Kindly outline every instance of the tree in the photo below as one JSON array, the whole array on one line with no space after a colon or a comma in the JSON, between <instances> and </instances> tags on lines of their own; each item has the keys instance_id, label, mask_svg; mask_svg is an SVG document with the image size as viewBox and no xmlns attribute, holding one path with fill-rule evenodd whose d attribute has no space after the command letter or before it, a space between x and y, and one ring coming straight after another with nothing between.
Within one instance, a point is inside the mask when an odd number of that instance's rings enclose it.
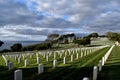
<instances>
[{"instance_id":1,"label":"tree","mask_svg":"<svg viewBox=\"0 0 120 80\"><path fill-rule=\"evenodd\" d=\"M67 39L67 35L61 35L57 40L58 42L56 43L65 43L63 42Z\"/></svg>"},{"instance_id":2,"label":"tree","mask_svg":"<svg viewBox=\"0 0 120 80\"><path fill-rule=\"evenodd\" d=\"M73 41L74 39L74 37L76 37L74 33L70 33L72 34L66 34L67 37L69 41Z\"/></svg>"},{"instance_id":3,"label":"tree","mask_svg":"<svg viewBox=\"0 0 120 80\"><path fill-rule=\"evenodd\" d=\"M50 42L46 42L48 43L42 43L36 46L36 50L42 50L51 49L52 45Z\"/></svg>"},{"instance_id":4,"label":"tree","mask_svg":"<svg viewBox=\"0 0 120 80\"><path fill-rule=\"evenodd\" d=\"M0 46L3 46L1 45L5 43L1 41L0 41Z\"/></svg>"},{"instance_id":5,"label":"tree","mask_svg":"<svg viewBox=\"0 0 120 80\"><path fill-rule=\"evenodd\" d=\"M93 33L92 33L87 36L92 37L93 37L97 38L99 35L99 34L95 32Z\"/></svg>"},{"instance_id":6,"label":"tree","mask_svg":"<svg viewBox=\"0 0 120 80\"><path fill-rule=\"evenodd\" d=\"M78 39L73 41L73 43L81 45L85 45L83 46L90 44L91 42L90 38L81 38L83 39Z\"/></svg>"},{"instance_id":7,"label":"tree","mask_svg":"<svg viewBox=\"0 0 120 80\"><path fill-rule=\"evenodd\" d=\"M17 44L13 44L11 47L11 51L21 51L22 49L22 44L18 43Z\"/></svg>"},{"instance_id":8,"label":"tree","mask_svg":"<svg viewBox=\"0 0 120 80\"><path fill-rule=\"evenodd\" d=\"M119 34L117 33L111 32L107 32L106 35L110 41L111 40L115 41L119 38Z\"/></svg>"},{"instance_id":9,"label":"tree","mask_svg":"<svg viewBox=\"0 0 120 80\"><path fill-rule=\"evenodd\" d=\"M59 34L52 34L48 35L48 40L54 40L59 37Z\"/></svg>"},{"instance_id":10,"label":"tree","mask_svg":"<svg viewBox=\"0 0 120 80\"><path fill-rule=\"evenodd\" d=\"M4 49L0 51L0 53L11 52L9 49Z\"/></svg>"}]
</instances>

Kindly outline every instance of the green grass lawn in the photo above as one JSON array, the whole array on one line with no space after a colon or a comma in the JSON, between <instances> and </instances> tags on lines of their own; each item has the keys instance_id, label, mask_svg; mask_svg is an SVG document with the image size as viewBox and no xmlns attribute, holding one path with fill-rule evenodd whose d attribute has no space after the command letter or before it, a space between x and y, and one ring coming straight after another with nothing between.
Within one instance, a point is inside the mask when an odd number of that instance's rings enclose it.
<instances>
[{"instance_id":1,"label":"green grass lawn","mask_svg":"<svg viewBox=\"0 0 120 80\"><path fill-rule=\"evenodd\" d=\"M114 42L109 40L106 38L101 38L94 41L91 41L91 45L113 45L114 43Z\"/></svg>"},{"instance_id":2,"label":"green grass lawn","mask_svg":"<svg viewBox=\"0 0 120 80\"><path fill-rule=\"evenodd\" d=\"M2 56L0 56L0 66L5 66L6 65L4 59L3 60Z\"/></svg>"},{"instance_id":3,"label":"green grass lawn","mask_svg":"<svg viewBox=\"0 0 120 80\"><path fill-rule=\"evenodd\" d=\"M106 62L104 67L103 68L102 72L99 73L99 75L98 80L120 80L120 47L119 46L115 46L112 51L111 54L108 59L107 62Z\"/></svg>"},{"instance_id":4,"label":"green grass lawn","mask_svg":"<svg viewBox=\"0 0 120 80\"><path fill-rule=\"evenodd\" d=\"M34 55L32 59L29 57L26 58L29 60L30 65L26 68L24 66L24 62L23 60L21 64L18 64L18 62L10 58L7 58L11 61L14 62L14 70L8 71L8 69L5 65L5 63L1 55L0 58L0 80L14 80L14 71L17 69L22 69L23 73L23 80L82 80L83 77L88 77L92 80L93 68L96 64L97 66L99 61L109 49L111 47L107 47L107 48L102 49L94 52L94 53L91 54L78 59L79 60L75 59L74 62L71 62L70 59L70 55L67 55L67 64L64 65L63 62L63 58L61 58L57 57L58 62L59 66L58 67L54 69L52 66L53 62L53 55L51 56L49 61L48 62L40 55L39 55L41 59L41 63L43 63L45 67L45 72L39 75L37 73L37 66L38 64L36 62L36 55ZM103 68L102 72L99 73L99 77L98 80L120 80L120 78L118 74L120 73L120 47L115 47L112 52L108 60ZM103 40L99 40L93 41L92 40L91 45L111 45L114 43L106 39L101 39ZM55 46L55 50L58 45L59 49L65 49L73 47L78 47L78 45L75 45L72 43L68 44L53 45ZM77 54L74 54L74 59L76 55ZM115 78L115 79L112 78L116 77ZM115 77L112 77L113 76Z\"/></svg>"},{"instance_id":5,"label":"green grass lawn","mask_svg":"<svg viewBox=\"0 0 120 80\"><path fill-rule=\"evenodd\" d=\"M60 49L58 50L62 49L66 49L79 47L78 46L78 44L70 43L68 44L54 44L52 47L53 51L54 50Z\"/></svg>"},{"instance_id":6,"label":"green grass lawn","mask_svg":"<svg viewBox=\"0 0 120 80\"><path fill-rule=\"evenodd\" d=\"M54 69L52 66L52 63L53 59L51 55L51 60L47 62L44 58L41 58L42 62L45 66L45 72L42 74L38 75L37 72L38 67L37 69L35 54L31 60L28 56L28 60L30 61L30 63L29 67L25 68L24 67L24 62L23 62L20 64L16 63L18 62L9 58L10 60L10 61L14 62L15 68L15 69L10 71L6 70L6 68L1 70L5 70L4 71L0 71L0 80L14 80L14 71L19 68L23 70L23 80L82 80L83 77L90 77L88 78L92 79L92 76L93 66L98 65L99 60L103 57L103 55L109 50L109 46L108 48L106 48L96 51L93 53L82 58L76 59L72 62L70 61L70 57L71 56L67 55L67 64L63 65L63 59L59 59L61 58L57 57L58 62L59 60L59 65L58 67ZM75 54L74 55L75 57Z\"/></svg>"},{"instance_id":7,"label":"green grass lawn","mask_svg":"<svg viewBox=\"0 0 120 80\"><path fill-rule=\"evenodd\" d=\"M0 72L1 72L8 69L6 68L8 67L4 67L6 66L4 59L3 60L2 56L0 56Z\"/></svg>"}]
</instances>

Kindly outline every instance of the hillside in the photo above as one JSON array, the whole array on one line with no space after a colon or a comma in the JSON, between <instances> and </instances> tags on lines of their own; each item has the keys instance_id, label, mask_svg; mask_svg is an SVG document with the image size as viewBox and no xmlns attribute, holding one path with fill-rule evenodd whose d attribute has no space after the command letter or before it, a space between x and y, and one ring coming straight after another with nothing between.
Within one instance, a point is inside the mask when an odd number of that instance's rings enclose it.
<instances>
[{"instance_id":1,"label":"hillside","mask_svg":"<svg viewBox=\"0 0 120 80\"><path fill-rule=\"evenodd\" d=\"M13 80L15 76L14 73L15 71L19 69L22 70L23 74L23 80L81 80L85 77L87 77L91 80L93 79L93 68L94 66L98 66L99 62L109 51L111 46L105 46L106 45L110 45L114 44L106 38L98 38L94 40L92 40L92 45L96 45L98 46L86 47L75 47L67 49L63 48L65 49L54 51L44 51L26 52L12 53L8 53L3 56L7 57L3 59L3 58L4 57L0 56L1 63L0 64L0 79L3 80ZM119 72L119 70L117 74L116 72L119 68L119 53L116 53L120 51L120 47L116 46L115 46L110 54L110 56L106 62L105 60L105 64L103 67L102 71L98 73L98 80L113 80L114 76L113 78L112 75L116 76L114 80L118 80L120 79L118 74ZM5 59L8 60L13 63L14 67L15 68L11 68L8 64L8 68L5 64ZM44 69L42 73L40 74L38 74L38 65L44 65ZM26 64L26 59L29 62L27 63ZM55 64L55 59L58 62L56 63ZM100 45L104 45L104 46L100 46ZM68 43L67 45L65 46L68 46ZM69 45L73 45L71 44L69 44ZM27 64L29 65L24 65ZM107 74L108 73L110 74Z\"/></svg>"},{"instance_id":2,"label":"hillside","mask_svg":"<svg viewBox=\"0 0 120 80\"><path fill-rule=\"evenodd\" d=\"M115 43L112 41L108 40L108 38L104 37L102 38L98 38L94 40L91 41L91 45L113 45Z\"/></svg>"}]
</instances>

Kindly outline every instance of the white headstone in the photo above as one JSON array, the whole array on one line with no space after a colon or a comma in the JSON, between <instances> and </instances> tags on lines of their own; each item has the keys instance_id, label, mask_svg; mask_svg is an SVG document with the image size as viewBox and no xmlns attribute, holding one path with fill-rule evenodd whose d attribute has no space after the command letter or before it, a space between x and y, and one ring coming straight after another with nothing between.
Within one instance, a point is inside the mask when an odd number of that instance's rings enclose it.
<instances>
[{"instance_id":1,"label":"white headstone","mask_svg":"<svg viewBox=\"0 0 120 80\"><path fill-rule=\"evenodd\" d=\"M7 60L6 61L6 66L9 66L9 62L11 61Z\"/></svg>"},{"instance_id":2,"label":"white headstone","mask_svg":"<svg viewBox=\"0 0 120 80\"><path fill-rule=\"evenodd\" d=\"M22 70L16 70L14 73L14 80L22 80Z\"/></svg>"},{"instance_id":3,"label":"white headstone","mask_svg":"<svg viewBox=\"0 0 120 80\"><path fill-rule=\"evenodd\" d=\"M63 60L63 64L66 64L66 57L64 57Z\"/></svg>"},{"instance_id":4,"label":"white headstone","mask_svg":"<svg viewBox=\"0 0 120 80\"><path fill-rule=\"evenodd\" d=\"M43 57L45 58L46 57L46 53L43 53Z\"/></svg>"},{"instance_id":5,"label":"white headstone","mask_svg":"<svg viewBox=\"0 0 120 80\"><path fill-rule=\"evenodd\" d=\"M85 57L87 54L85 49L84 54Z\"/></svg>"},{"instance_id":6,"label":"white headstone","mask_svg":"<svg viewBox=\"0 0 120 80\"><path fill-rule=\"evenodd\" d=\"M81 80L89 80L89 78L85 77Z\"/></svg>"},{"instance_id":7,"label":"white headstone","mask_svg":"<svg viewBox=\"0 0 120 80\"><path fill-rule=\"evenodd\" d=\"M69 55L71 55L71 51L69 49L68 51Z\"/></svg>"},{"instance_id":8,"label":"white headstone","mask_svg":"<svg viewBox=\"0 0 120 80\"><path fill-rule=\"evenodd\" d=\"M102 61L100 59L99 64L99 71L103 70L102 69Z\"/></svg>"},{"instance_id":9,"label":"white headstone","mask_svg":"<svg viewBox=\"0 0 120 80\"><path fill-rule=\"evenodd\" d=\"M77 52L76 59L79 59L79 54Z\"/></svg>"},{"instance_id":10,"label":"white headstone","mask_svg":"<svg viewBox=\"0 0 120 80\"><path fill-rule=\"evenodd\" d=\"M98 73L97 66L94 66L93 71L93 80L97 80L97 75Z\"/></svg>"},{"instance_id":11,"label":"white headstone","mask_svg":"<svg viewBox=\"0 0 120 80\"><path fill-rule=\"evenodd\" d=\"M8 68L10 69L8 70L12 70L14 67L12 62L9 62Z\"/></svg>"},{"instance_id":12,"label":"white headstone","mask_svg":"<svg viewBox=\"0 0 120 80\"><path fill-rule=\"evenodd\" d=\"M90 53L92 53L92 49L90 49Z\"/></svg>"},{"instance_id":13,"label":"white headstone","mask_svg":"<svg viewBox=\"0 0 120 80\"><path fill-rule=\"evenodd\" d=\"M51 57L51 53L49 51L48 53L48 57Z\"/></svg>"},{"instance_id":14,"label":"white headstone","mask_svg":"<svg viewBox=\"0 0 120 80\"><path fill-rule=\"evenodd\" d=\"M38 56L37 58L37 64L41 63L40 62L40 58Z\"/></svg>"},{"instance_id":15,"label":"white headstone","mask_svg":"<svg viewBox=\"0 0 120 80\"><path fill-rule=\"evenodd\" d=\"M72 54L71 56L71 60L73 63L74 58Z\"/></svg>"},{"instance_id":16,"label":"white headstone","mask_svg":"<svg viewBox=\"0 0 120 80\"><path fill-rule=\"evenodd\" d=\"M49 61L49 55L46 55L46 61Z\"/></svg>"},{"instance_id":17,"label":"white headstone","mask_svg":"<svg viewBox=\"0 0 120 80\"><path fill-rule=\"evenodd\" d=\"M54 60L53 62L53 66L55 69L58 65L58 64L57 60Z\"/></svg>"},{"instance_id":18,"label":"white headstone","mask_svg":"<svg viewBox=\"0 0 120 80\"><path fill-rule=\"evenodd\" d=\"M29 63L27 59L25 59L25 67L27 67Z\"/></svg>"},{"instance_id":19,"label":"white headstone","mask_svg":"<svg viewBox=\"0 0 120 80\"><path fill-rule=\"evenodd\" d=\"M36 58L40 56L38 55L40 54L36 53Z\"/></svg>"},{"instance_id":20,"label":"white headstone","mask_svg":"<svg viewBox=\"0 0 120 80\"><path fill-rule=\"evenodd\" d=\"M18 53L16 56L17 57L19 57Z\"/></svg>"},{"instance_id":21,"label":"white headstone","mask_svg":"<svg viewBox=\"0 0 120 80\"><path fill-rule=\"evenodd\" d=\"M18 59L18 63L21 63L22 61L20 56Z\"/></svg>"},{"instance_id":22,"label":"white headstone","mask_svg":"<svg viewBox=\"0 0 120 80\"><path fill-rule=\"evenodd\" d=\"M24 61L25 58L25 55L23 53L22 57Z\"/></svg>"},{"instance_id":23,"label":"white headstone","mask_svg":"<svg viewBox=\"0 0 120 80\"><path fill-rule=\"evenodd\" d=\"M102 67L104 65L105 61L104 57L102 57Z\"/></svg>"},{"instance_id":24,"label":"white headstone","mask_svg":"<svg viewBox=\"0 0 120 80\"><path fill-rule=\"evenodd\" d=\"M81 50L81 59L83 56L83 52Z\"/></svg>"},{"instance_id":25,"label":"white headstone","mask_svg":"<svg viewBox=\"0 0 120 80\"><path fill-rule=\"evenodd\" d=\"M64 53L60 53L60 58L62 58L62 54Z\"/></svg>"},{"instance_id":26,"label":"white headstone","mask_svg":"<svg viewBox=\"0 0 120 80\"><path fill-rule=\"evenodd\" d=\"M74 50L72 50L72 53L75 54Z\"/></svg>"},{"instance_id":27,"label":"white headstone","mask_svg":"<svg viewBox=\"0 0 120 80\"><path fill-rule=\"evenodd\" d=\"M44 65L43 64L39 64L38 67L38 74L40 74L44 72Z\"/></svg>"}]
</instances>

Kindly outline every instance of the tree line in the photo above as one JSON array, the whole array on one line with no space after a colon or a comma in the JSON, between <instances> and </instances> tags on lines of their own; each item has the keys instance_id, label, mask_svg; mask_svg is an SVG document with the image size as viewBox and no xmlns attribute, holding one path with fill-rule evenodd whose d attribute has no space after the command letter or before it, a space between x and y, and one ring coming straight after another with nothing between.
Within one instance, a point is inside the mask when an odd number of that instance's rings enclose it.
<instances>
[{"instance_id":1,"label":"tree line","mask_svg":"<svg viewBox=\"0 0 120 80\"><path fill-rule=\"evenodd\" d=\"M0 41L0 46L1 46L5 43L3 41Z\"/></svg>"},{"instance_id":2,"label":"tree line","mask_svg":"<svg viewBox=\"0 0 120 80\"><path fill-rule=\"evenodd\" d=\"M48 35L47 39L45 40L46 41L38 44L37 44L26 46L22 46L22 44L20 43L13 44L10 48L10 50L6 49L5 49L0 52L8 52L12 51L10 52L23 51L28 51L39 50L43 50L52 49L52 46L55 44L67 44L72 43L80 45L84 45L85 46L90 44L91 42L91 37L97 38L99 35L98 33L92 33L86 36L81 38L82 37L75 37L77 36L73 33L71 34L66 34L62 35L56 34L52 34Z\"/></svg>"},{"instance_id":3,"label":"tree line","mask_svg":"<svg viewBox=\"0 0 120 80\"><path fill-rule=\"evenodd\" d=\"M106 35L107 36L109 40L116 41L120 41L120 33L112 32L107 32Z\"/></svg>"}]
</instances>

